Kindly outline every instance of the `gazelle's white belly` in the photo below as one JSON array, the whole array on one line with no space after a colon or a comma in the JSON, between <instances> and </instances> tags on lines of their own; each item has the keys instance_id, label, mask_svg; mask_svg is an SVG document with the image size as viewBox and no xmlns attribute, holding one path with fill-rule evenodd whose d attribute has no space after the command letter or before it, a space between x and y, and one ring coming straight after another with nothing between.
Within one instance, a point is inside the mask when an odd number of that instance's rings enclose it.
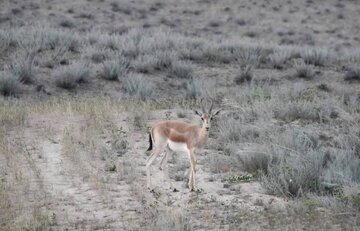
<instances>
[{"instance_id":1,"label":"gazelle's white belly","mask_svg":"<svg viewBox=\"0 0 360 231\"><path fill-rule=\"evenodd\" d=\"M188 151L187 145L184 143L180 143L174 142L170 140L167 141L169 142L167 142L170 149L174 151L175 152L183 152L187 153Z\"/></svg>"}]
</instances>

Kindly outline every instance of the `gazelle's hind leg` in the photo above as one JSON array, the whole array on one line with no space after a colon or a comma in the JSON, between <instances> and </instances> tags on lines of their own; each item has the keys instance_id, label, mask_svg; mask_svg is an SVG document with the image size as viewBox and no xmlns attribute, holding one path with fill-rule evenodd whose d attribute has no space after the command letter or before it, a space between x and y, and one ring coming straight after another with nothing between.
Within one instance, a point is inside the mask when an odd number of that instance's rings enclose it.
<instances>
[{"instance_id":1,"label":"gazelle's hind leg","mask_svg":"<svg viewBox=\"0 0 360 231\"><path fill-rule=\"evenodd\" d=\"M147 188L151 190L152 189L151 186L151 175L150 168L152 163L156 158L159 154L161 152L162 148L158 146L155 146L152 153L148 159L146 163L147 180Z\"/></svg>"},{"instance_id":2,"label":"gazelle's hind leg","mask_svg":"<svg viewBox=\"0 0 360 231\"><path fill-rule=\"evenodd\" d=\"M159 170L163 170L165 165L167 164L168 159L167 155L168 157L168 151L167 153L168 149L167 151L166 149L165 154L162 159L160 163Z\"/></svg>"},{"instance_id":3,"label":"gazelle's hind leg","mask_svg":"<svg viewBox=\"0 0 360 231\"><path fill-rule=\"evenodd\" d=\"M166 180L169 185L170 189L174 191L174 192L178 190L175 188L174 187L169 176L168 169L168 164L167 166L168 160L168 158L170 154L171 150L167 147L165 151L165 154L160 163L160 170L162 170L164 175L164 179Z\"/></svg>"}]
</instances>

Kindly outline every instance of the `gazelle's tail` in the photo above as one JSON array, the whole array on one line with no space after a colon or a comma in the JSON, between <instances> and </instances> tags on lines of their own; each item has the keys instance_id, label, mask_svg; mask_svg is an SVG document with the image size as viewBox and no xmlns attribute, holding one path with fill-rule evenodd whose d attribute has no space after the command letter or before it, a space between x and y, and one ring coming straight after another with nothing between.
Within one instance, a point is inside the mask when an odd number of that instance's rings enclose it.
<instances>
[{"instance_id":1,"label":"gazelle's tail","mask_svg":"<svg viewBox=\"0 0 360 231\"><path fill-rule=\"evenodd\" d=\"M150 131L149 133L149 148L146 150L148 151L152 150L153 144L151 133Z\"/></svg>"}]
</instances>

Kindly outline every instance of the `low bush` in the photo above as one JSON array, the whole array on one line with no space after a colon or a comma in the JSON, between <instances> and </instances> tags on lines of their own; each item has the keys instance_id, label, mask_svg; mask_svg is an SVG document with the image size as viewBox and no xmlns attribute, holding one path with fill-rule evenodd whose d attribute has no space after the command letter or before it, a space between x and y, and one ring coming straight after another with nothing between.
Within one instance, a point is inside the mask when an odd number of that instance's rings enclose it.
<instances>
[{"instance_id":1,"label":"low bush","mask_svg":"<svg viewBox=\"0 0 360 231\"><path fill-rule=\"evenodd\" d=\"M87 82L91 71L89 66L85 64L77 62L72 64L68 66L64 66L57 69L54 74L55 78L56 86L61 88L70 90L76 88L78 84L85 83Z\"/></svg>"},{"instance_id":2,"label":"low bush","mask_svg":"<svg viewBox=\"0 0 360 231\"><path fill-rule=\"evenodd\" d=\"M129 74L124 81L124 86L127 93L131 96L141 100L144 101L150 98L152 93L152 85L150 85L148 81L147 82L143 75L139 74Z\"/></svg>"},{"instance_id":3,"label":"low bush","mask_svg":"<svg viewBox=\"0 0 360 231\"><path fill-rule=\"evenodd\" d=\"M283 69L286 62L291 58L291 53L287 50L283 49L281 50L277 50L273 53L269 55L269 59L271 66L277 69Z\"/></svg>"},{"instance_id":4,"label":"low bush","mask_svg":"<svg viewBox=\"0 0 360 231\"><path fill-rule=\"evenodd\" d=\"M244 70L243 71L242 70L240 74L235 77L234 82L238 85L249 82L251 82L251 81L253 78L252 66L246 66Z\"/></svg>"},{"instance_id":5,"label":"low bush","mask_svg":"<svg viewBox=\"0 0 360 231\"><path fill-rule=\"evenodd\" d=\"M173 62L170 68L169 72L172 77L176 77L180 78L187 79L191 78L193 75L193 69L190 63L188 63L184 61L175 61L177 62Z\"/></svg>"},{"instance_id":6,"label":"low bush","mask_svg":"<svg viewBox=\"0 0 360 231\"><path fill-rule=\"evenodd\" d=\"M117 59L104 62L100 73L101 78L108 80L115 81L122 79L124 79L127 73L129 65L129 61L127 59L123 58L117 58Z\"/></svg>"},{"instance_id":7,"label":"low bush","mask_svg":"<svg viewBox=\"0 0 360 231\"><path fill-rule=\"evenodd\" d=\"M12 96L18 94L20 91L20 83L18 79L13 76L9 73L4 72L0 72L0 94L4 96Z\"/></svg>"},{"instance_id":8,"label":"low bush","mask_svg":"<svg viewBox=\"0 0 360 231\"><path fill-rule=\"evenodd\" d=\"M325 63L328 57L328 55L326 51L320 48L314 47L306 47L308 48L304 48L300 53L301 58L303 59L306 64L309 64L317 66L324 66Z\"/></svg>"},{"instance_id":9,"label":"low bush","mask_svg":"<svg viewBox=\"0 0 360 231\"><path fill-rule=\"evenodd\" d=\"M296 62L294 68L295 66L296 75L297 77L310 80L311 79L315 76L314 67L313 65L310 65L300 61L301 62Z\"/></svg>"},{"instance_id":10,"label":"low bush","mask_svg":"<svg viewBox=\"0 0 360 231\"><path fill-rule=\"evenodd\" d=\"M346 72L344 79L346 81L360 81L360 68L355 68L357 69L348 70L350 71Z\"/></svg>"},{"instance_id":11,"label":"low bush","mask_svg":"<svg viewBox=\"0 0 360 231\"><path fill-rule=\"evenodd\" d=\"M35 53L26 53L24 56L16 57L13 62L9 65L9 69L14 76L19 79L19 81L25 84L29 84L34 83L34 78L35 74L33 68Z\"/></svg>"},{"instance_id":12,"label":"low bush","mask_svg":"<svg viewBox=\"0 0 360 231\"><path fill-rule=\"evenodd\" d=\"M192 99L196 99L200 98L203 94L202 86L199 80L193 78L189 80L184 84L184 87L186 91L186 98Z\"/></svg>"}]
</instances>

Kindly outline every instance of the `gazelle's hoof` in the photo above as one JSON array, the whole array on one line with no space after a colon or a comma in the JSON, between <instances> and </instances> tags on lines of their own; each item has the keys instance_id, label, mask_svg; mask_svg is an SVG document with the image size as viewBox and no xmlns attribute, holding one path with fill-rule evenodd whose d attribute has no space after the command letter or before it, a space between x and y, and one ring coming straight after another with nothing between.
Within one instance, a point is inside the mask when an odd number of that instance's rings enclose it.
<instances>
[{"instance_id":1,"label":"gazelle's hoof","mask_svg":"<svg viewBox=\"0 0 360 231\"><path fill-rule=\"evenodd\" d=\"M178 192L180 191L175 188L172 188L172 191L174 192Z\"/></svg>"},{"instance_id":2,"label":"gazelle's hoof","mask_svg":"<svg viewBox=\"0 0 360 231\"><path fill-rule=\"evenodd\" d=\"M191 189L190 188L190 192L200 193L204 192L204 190L200 188L194 189L195 188Z\"/></svg>"}]
</instances>

